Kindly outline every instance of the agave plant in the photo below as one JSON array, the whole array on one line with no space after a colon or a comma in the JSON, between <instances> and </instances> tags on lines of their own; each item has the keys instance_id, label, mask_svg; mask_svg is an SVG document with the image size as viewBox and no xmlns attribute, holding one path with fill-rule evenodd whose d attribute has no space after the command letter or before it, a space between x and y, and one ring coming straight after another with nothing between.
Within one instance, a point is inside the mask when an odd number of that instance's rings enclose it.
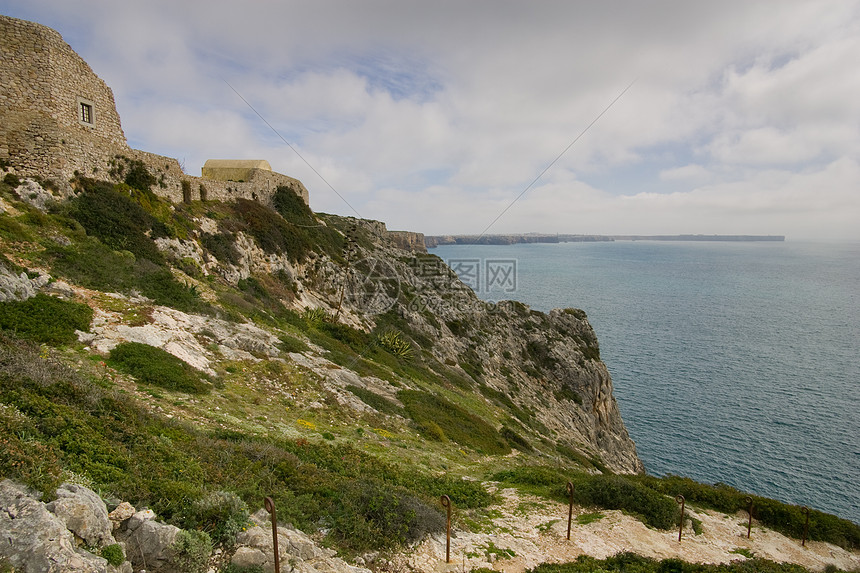
<instances>
[{"instance_id":1,"label":"agave plant","mask_svg":"<svg viewBox=\"0 0 860 573\"><path fill-rule=\"evenodd\" d=\"M411 356L412 349L410 343L403 339L401 332L394 330L388 330L376 336L377 344L395 356L402 358L407 358Z\"/></svg>"}]
</instances>

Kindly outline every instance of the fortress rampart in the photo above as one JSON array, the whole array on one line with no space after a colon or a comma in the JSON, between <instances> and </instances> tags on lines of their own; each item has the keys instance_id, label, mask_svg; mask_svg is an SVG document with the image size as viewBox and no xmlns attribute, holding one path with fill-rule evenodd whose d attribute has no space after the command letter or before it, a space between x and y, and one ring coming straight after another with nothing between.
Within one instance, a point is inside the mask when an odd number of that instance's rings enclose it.
<instances>
[{"instance_id":1,"label":"fortress rampart","mask_svg":"<svg viewBox=\"0 0 860 573\"><path fill-rule=\"evenodd\" d=\"M308 202L308 191L299 180L265 169L248 169L244 181L228 181L188 175L183 172L178 160L130 148L123 132L112 90L62 38L55 30L39 24L0 15L0 159L9 163L20 176L36 176L53 180L65 196L71 192L70 180L77 175L105 179L121 157L142 161L159 182L152 190L157 194L172 201L211 199L228 200L245 197L267 203L278 186L287 186ZM183 193L183 180L190 184L191 196Z\"/></svg>"}]
</instances>

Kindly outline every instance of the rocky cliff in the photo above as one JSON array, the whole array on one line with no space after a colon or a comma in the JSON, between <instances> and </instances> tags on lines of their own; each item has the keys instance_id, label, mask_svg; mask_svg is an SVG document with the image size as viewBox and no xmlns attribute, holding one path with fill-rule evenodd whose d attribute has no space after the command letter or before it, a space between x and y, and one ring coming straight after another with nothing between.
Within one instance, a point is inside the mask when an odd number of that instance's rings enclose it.
<instances>
[{"instance_id":1,"label":"rocky cliff","mask_svg":"<svg viewBox=\"0 0 860 573\"><path fill-rule=\"evenodd\" d=\"M0 474L43 493L26 494L50 503L68 478L117 500L152 509L172 525L190 532L202 527L230 555L257 556L253 549L236 549L236 528L243 524L242 504L255 507L271 495L295 525L354 555L418 541L443 526L437 503L443 493L465 510L480 511L494 500L483 480L496 472L535 466L556 468L553 483L574 475L601 477L644 470L621 420L596 338L583 310L565 309L542 314L514 301L491 303L480 300L441 259L418 249L418 234L390 233L381 222L312 213L301 197L285 186L272 193L271 207L253 200L170 202L142 186L77 178L71 199L6 170L0 188ZM62 543L80 570L104 570L102 561L81 552L107 544L81 542L77 536ZM208 536L187 539L158 526L172 552L187 540L209 560ZM234 525L230 536L218 529L225 519ZM234 501L233 508L212 502L213 496ZM40 551L22 543L16 552Z\"/></svg>"}]
</instances>

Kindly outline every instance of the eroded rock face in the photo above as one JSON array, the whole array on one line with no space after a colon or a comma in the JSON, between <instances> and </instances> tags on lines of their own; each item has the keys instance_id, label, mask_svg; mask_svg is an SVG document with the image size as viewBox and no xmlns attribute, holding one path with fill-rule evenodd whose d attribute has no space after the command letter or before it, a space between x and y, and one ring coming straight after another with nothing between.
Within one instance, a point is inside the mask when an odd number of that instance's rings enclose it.
<instances>
[{"instance_id":1,"label":"eroded rock face","mask_svg":"<svg viewBox=\"0 0 860 573\"><path fill-rule=\"evenodd\" d=\"M45 508L62 520L66 528L83 541L87 546L100 548L115 542L112 535L112 528L104 502L93 492L87 488L74 484L64 484L57 489L57 499L47 504Z\"/></svg>"},{"instance_id":2,"label":"eroded rock face","mask_svg":"<svg viewBox=\"0 0 860 573\"><path fill-rule=\"evenodd\" d=\"M180 531L177 527L160 523L152 519L143 519L125 539L127 557L136 569L143 568L147 570L159 571L168 565L173 554L171 549ZM133 516L130 522L135 521Z\"/></svg>"},{"instance_id":3,"label":"eroded rock face","mask_svg":"<svg viewBox=\"0 0 860 573\"><path fill-rule=\"evenodd\" d=\"M17 274L0 265L0 302L4 302L29 299L35 296L41 288L49 282L50 277L44 274L31 278L24 272Z\"/></svg>"},{"instance_id":4,"label":"eroded rock face","mask_svg":"<svg viewBox=\"0 0 860 573\"><path fill-rule=\"evenodd\" d=\"M425 342L420 350L430 352L440 362L451 367L488 397L498 393L523 416L517 416L527 437L550 440L618 473L639 473L645 470L620 416L610 375L600 356L597 338L584 312L577 309L557 309L544 314L516 301L487 302L482 299L436 256L418 253L408 257L377 222L349 219L375 241L375 250L358 253L346 279L344 269L332 264L322 264L314 281L305 281L304 288L326 303L324 285L345 283L341 321L372 328L375 317L387 312L401 317ZM333 392L346 383L367 387L367 383L348 382L318 368ZM500 268L496 279L515 281L514 269ZM509 288L515 297L515 282L496 285ZM331 295L327 302L331 308L339 303ZM485 272L481 281L490 280Z\"/></svg>"},{"instance_id":5,"label":"eroded rock face","mask_svg":"<svg viewBox=\"0 0 860 573\"><path fill-rule=\"evenodd\" d=\"M338 573L371 573L366 569L353 566L338 558L333 550L319 547L312 539L300 531L279 525L277 529L280 568L282 572L311 573L323 572ZM265 511L261 509L250 518L256 525L239 534L237 541L238 546L230 562L237 567L247 567L258 566L267 572L274 572L274 544L271 523Z\"/></svg>"},{"instance_id":6,"label":"eroded rock face","mask_svg":"<svg viewBox=\"0 0 860 573\"><path fill-rule=\"evenodd\" d=\"M117 570L108 565L107 561L76 546L74 536L62 518L50 511L45 504L37 500L34 492L9 480L0 481L0 553L16 571L29 573L105 573Z\"/></svg>"}]
</instances>

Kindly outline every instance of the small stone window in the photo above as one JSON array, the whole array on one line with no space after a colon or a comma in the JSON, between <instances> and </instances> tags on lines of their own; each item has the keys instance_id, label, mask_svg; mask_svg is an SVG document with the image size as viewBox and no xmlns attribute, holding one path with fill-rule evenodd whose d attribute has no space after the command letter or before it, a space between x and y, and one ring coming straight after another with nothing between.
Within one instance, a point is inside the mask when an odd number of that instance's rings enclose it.
<instances>
[{"instance_id":1,"label":"small stone window","mask_svg":"<svg viewBox=\"0 0 860 573\"><path fill-rule=\"evenodd\" d=\"M78 98L77 106L78 122L81 124L87 126L94 126L95 122L95 114L94 105L92 101L79 97Z\"/></svg>"}]
</instances>

